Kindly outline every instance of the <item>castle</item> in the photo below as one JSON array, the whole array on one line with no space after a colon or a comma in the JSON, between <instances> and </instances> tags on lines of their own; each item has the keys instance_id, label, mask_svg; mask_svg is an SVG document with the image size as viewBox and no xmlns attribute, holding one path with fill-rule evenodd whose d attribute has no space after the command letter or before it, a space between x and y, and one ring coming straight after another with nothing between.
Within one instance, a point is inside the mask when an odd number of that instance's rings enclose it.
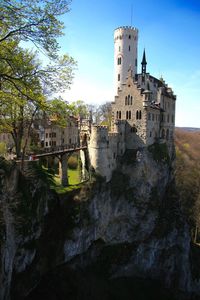
<instances>
[{"instance_id":1,"label":"castle","mask_svg":"<svg viewBox=\"0 0 200 300\"><path fill-rule=\"evenodd\" d=\"M137 57L138 39L138 29L127 26L117 28L114 32L114 55L115 77L115 88L116 94L114 102L112 102L112 124L110 132L107 126L92 126L88 146L91 166L94 168L95 172L105 177L108 182L111 178L112 174L117 165L117 159L124 154L126 150L145 148L154 143L166 143L170 151L173 146L174 129L175 119L175 109L176 97L173 93L172 89L165 83L163 79L158 79L148 74L146 68L147 64L145 51L144 49L141 65L141 73L137 73L137 69L138 61Z\"/></svg>"}]
</instances>

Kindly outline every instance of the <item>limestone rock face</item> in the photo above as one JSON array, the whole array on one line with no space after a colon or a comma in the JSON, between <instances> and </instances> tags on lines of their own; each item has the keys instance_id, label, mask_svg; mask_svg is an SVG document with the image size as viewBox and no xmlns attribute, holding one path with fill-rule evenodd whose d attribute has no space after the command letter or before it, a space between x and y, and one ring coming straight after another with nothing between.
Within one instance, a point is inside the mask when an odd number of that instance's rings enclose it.
<instances>
[{"instance_id":1,"label":"limestone rock face","mask_svg":"<svg viewBox=\"0 0 200 300\"><path fill-rule=\"evenodd\" d=\"M113 172L112 180L108 183L101 178L87 184L81 189L58 198L38 176L27 174L23 175L14 167L8 172L0 171L1 181L0 199L1 203L1 242L0 299L18 299L23 299L37 286L43 276L55 268L59 272L58 267L64 264L75 270L83 270L97 266L105 270L105 275L108 280L117 278L134 276L146 279L159 280L163 286L172 289L180 290L187 293L200 293L199 274L194 275L191 257L190 235L187 224L181 214L173 176L173 161L164 157L156 157L153 153L143 149L137 152L129 151L118 163L118 168ZM12 203L16 203L13 208Z\"/></svg>"}]
</instances>

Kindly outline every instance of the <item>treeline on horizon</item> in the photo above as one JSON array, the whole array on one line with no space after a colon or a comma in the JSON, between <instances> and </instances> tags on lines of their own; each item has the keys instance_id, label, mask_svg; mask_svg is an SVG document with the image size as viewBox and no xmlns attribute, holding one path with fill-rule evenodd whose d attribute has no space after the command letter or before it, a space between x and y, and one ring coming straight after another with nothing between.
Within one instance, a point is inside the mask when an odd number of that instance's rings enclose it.
<instances>
[{"instance_id":1,"label":"treeline on horizon","mask_svg":"<svg viewBox=\"0 0 200 300\"><path fill-rule=\"evenodd\" d=\"M176 159L176 163L175 172L177 188L180 196L180 200L181 208L190 226L192 238L194 242L200 242L200 183L200 131L189 131L186 129L180 128L176 128L175 133Z\"/></svg>"}]
</instances>

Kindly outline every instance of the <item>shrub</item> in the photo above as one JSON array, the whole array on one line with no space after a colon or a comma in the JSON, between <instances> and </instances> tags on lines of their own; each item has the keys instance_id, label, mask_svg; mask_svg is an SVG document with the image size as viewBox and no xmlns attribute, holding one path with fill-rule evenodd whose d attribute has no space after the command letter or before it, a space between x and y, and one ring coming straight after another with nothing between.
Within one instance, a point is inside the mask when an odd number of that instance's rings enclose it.
<instances>
[{"instance_id":1,"label":"shrub","mask_svg":"<svg viewBox=\"0 0 200 300\"><path fill-rule=\"evenodd\" d=\"M161 144L155 143L149 146L148 147L149 152L151 152L154 160L157 162L163 162L169 164L170 162L170 158L168 153L168 149L166 144Z\"/></svg>"},{"instance_id":2,"label":"shrub","mask_svg":"<svg viewBox=\"0 0 200 300\"><path fill-rule=\"evenodd\" d=\"M75 170L73 169L77 169L78 165L78 158L75 156L71 156L70 158L69 156L68 162L68 166L69 168Z\"/></svg>"}]
</instances>

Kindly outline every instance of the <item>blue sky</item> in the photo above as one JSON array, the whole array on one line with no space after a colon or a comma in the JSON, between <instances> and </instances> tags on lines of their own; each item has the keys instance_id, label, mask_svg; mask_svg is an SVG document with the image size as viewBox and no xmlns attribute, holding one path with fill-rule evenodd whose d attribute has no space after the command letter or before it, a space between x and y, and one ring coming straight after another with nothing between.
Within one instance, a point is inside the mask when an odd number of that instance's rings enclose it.
<instances>
[{"instance_id":1,"label":"blue sky","mask_svg":"<svg viewBox=\"0 0 200 300\"><path fill-rule=\"evenodd\" d=\"M65 24L65 36L60 39L61 51L69 53L78 63L78 67L71 90L66 92L63 97L68 101L83 100L88 103L100 104L106 101L113 101L114 93L114 64L113 60L114 52L113 33L115 28L126 25L131 25L137 27L139 31L138 56L139 63L141 60L143 49L145 46L147 58L147 71L154 76L159 78L162 75L165 80L173 89L177 97L176 126L181 126L200 127L200 61L199 57L200 51L200 1L194 0L165 0L161 1L155 0L132 1L106 0L97 1L87 0L73 0L71 6L71 11L62 18ZM131 22L131 6L132 8L132 25ZM138 70L140 72L140 63Z\"/></svg>"}]
</instances>

